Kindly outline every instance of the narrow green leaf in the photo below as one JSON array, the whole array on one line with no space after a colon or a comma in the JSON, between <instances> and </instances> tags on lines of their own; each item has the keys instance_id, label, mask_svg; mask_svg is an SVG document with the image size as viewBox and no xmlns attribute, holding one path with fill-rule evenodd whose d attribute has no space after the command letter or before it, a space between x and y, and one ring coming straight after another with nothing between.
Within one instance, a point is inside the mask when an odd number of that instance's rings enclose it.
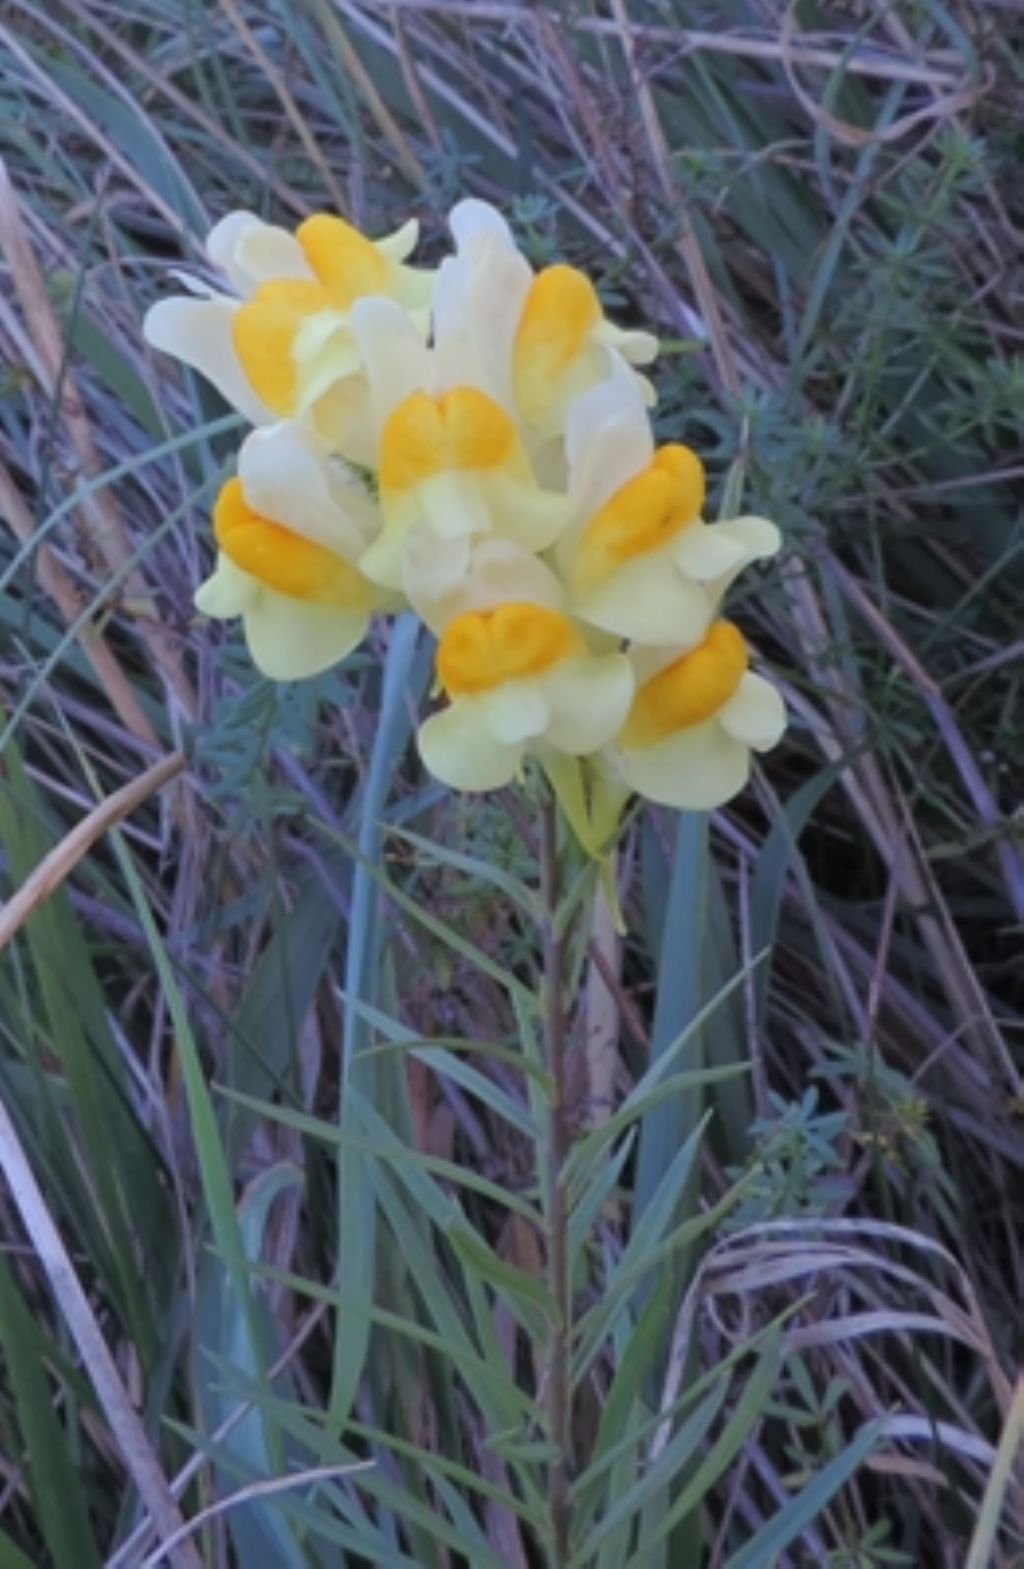
<instances>
[{"instance_id":1,"label":"narrow green leaf","mask_svg":"<svg viewBox=\"0 0 1024 1569\"><path fill-rule=\"evenodd\" d=\"M46 1341L19 1294L5 1257L0 1252L0 1337L19 1424L26 1445L28 1477L36 1508L36 1518L57 1569L100 1569L101 1559L91 1532L85 1478L72 1464L67 1445L67 1438L55 1413L52 1394L44 1369L47 1358Z\"/></svg>"},{"instance_id":2,"label":"narrow green leaf","mask_svg":"<svg viewBox=\"0 0 1024 1569\"><path fill-rule=\"evenodd\" d=\"M849 1445L820 1471L806 1487L778 1511L726 1564L726 1569L771 1569L780 1553L798 1538L802 1531L818 1517L832 1498L854 1473L877 1444L884 1430L884 1423L872 1422L864 1425Z\"/></svg>"},{"instance_id":3,"label":"narrow green leaf","mask_svg":"<svg viewBox=\"0 0 1024 1569\"><path fill-rule=\"evenodd\" d=\"M672 1531L696 1509L737 1454L766 1407L777 1372L781 1330L776 1326L767 1338L756 1365L747 1381L741 1396L725 1425L708 1452L660 1519L654 1531L643 1535L639 1552L629 1560L626 1569L645 1569L643 1554L671 1535Z\"/></svg>"}]
</instances>

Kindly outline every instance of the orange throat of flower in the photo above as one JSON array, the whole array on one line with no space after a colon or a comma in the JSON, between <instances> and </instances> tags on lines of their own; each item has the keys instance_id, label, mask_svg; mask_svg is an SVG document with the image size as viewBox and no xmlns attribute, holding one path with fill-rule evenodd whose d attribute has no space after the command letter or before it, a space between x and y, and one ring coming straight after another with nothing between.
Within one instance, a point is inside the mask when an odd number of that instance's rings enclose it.
<instances>
[{"instance_id":1,"label":"orange throat of flower","mask_svg":"<svg viewBox=\"0 0 1024 1569\"><path fill-rule=\"evenodd\" d=\"M556 610L530 603L510 602L489 610L464 612L454 618L441 637L437 653L437 671L441 684L450 697L478 695L509 681L537 676L565 658L584 651L581 635L567 618Z\"/></svg>"},{"instance_id":2,"label":"orange throat of flower","mask_svg":"<svg viewBox=\"0 0 1024 1569\"><path fill-rule=\"evenodd\" d=\"M666 666L640 688L620 738L620 744L630 751L657 745L679 731L709 719L723 707L736 691L749 663L748 650L742 635L732 623L721 619L712 626L702 643Z\"/></svg>"},{"instance_id":3,"label":"orange throat of flower","mask_svg":"<svg viewBox=\"0 0 1024 1569\"><path fill-rule=\"evenodd\" d=\"M598 587L628 561L657 549L701 516L705 494L704 469L695 453L683 445L668 445L658 450L649 466L619 489L589 521L581 537L571 569L571 585L577 594Z\"/></svg>"},{"instance_id":4,"label":"orange throat of flower","mask_svg":"<svg viewBox=\"0 0 1024 1569\"><path fill-rule=\"evenodd\" d=\"M219 547L237 567L277 593L312 604L350 611L369 608L370 588L356 567L335 552L255 512L246 502L241 481L234 477L223 486L214 508L214 531Z\"/></svg>"}]
</instances>

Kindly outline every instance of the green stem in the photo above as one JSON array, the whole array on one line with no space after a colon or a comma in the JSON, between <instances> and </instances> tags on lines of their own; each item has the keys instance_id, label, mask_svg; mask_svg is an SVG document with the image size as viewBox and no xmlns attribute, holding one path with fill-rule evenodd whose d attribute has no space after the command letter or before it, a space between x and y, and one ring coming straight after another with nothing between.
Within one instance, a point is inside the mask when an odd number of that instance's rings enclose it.
<instances>
[{"instance_id":1,"label":"green stem","mask_svg":"<svg viewBox=\"0 0 1024 1569\"><path fill-rule=\"evenodd\" d=\"M571 1137L567 1100L566 1046L566 1015L563 988L563 940L557 919L559 888L558 861L558 806L555 797L549 793L541 810L540 874L543 909L542 931L546 1065L553 1084L546 1134L547 1285L558 1310L549 1342L545 1394L550 1440L557 1450L548 1467L548 1499L553 1545L553 1569L563 1569L569 1560L572 1414L569 1344L571 1321L571 1289L568 1250L568 1200L564 1173Z\"/></svg>"}]
</instances>

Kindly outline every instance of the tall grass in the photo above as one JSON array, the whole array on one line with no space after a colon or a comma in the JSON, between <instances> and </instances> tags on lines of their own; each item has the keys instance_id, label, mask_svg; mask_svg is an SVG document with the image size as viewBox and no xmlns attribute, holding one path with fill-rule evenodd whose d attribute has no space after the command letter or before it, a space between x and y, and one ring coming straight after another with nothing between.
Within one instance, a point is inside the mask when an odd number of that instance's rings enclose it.
<instances>
[{"instance_id":1,"label":"tall grass","mask_svg":"<svg viewBox=\"0 0 1024 1569\"><path fill-rule=\"evenodd\" d=\"M244 204L285 223L326 204L376 232L415 212L436 251L447 204L472 191L506 207L537 260L564 255L591 271L621 318L657 323L660 430L706 454L720 510L761 509L786 532L783 572L753 583L736 614L786 689L795 725L749 794L707 826L651 811L634 822L619 862L626 941L599 915L583 930L589 875L563 850L557 919L566 924L574 1405L571 1556L575 1566L1012 1565L1024 1528L1020 1475L1021 1129L1021 563L1020 68L1012 4L784 7L771 0L610 0L607 5L435 0L95 4L9 0L0 19L4 390L0 405L0 871L4 895L30 890L0 913L0 1095L7 1110L0 1274L0 1567L156 1564L522 1566L562 1562L546 1491L553 1461L544 1347L559 1316L544 1279L546 1108L537 832L528 800L450 801L419 772L408 742L431 656L409 629L295 690L256 679L234 637L195 618L190 597L208 554L207 508L238 431L209 390L143 351L140 316L222 212ZM146 771L181 748L188 768L170 781ZM94 834L67 837L99 805Z\"/></svg>"}]
</instances>

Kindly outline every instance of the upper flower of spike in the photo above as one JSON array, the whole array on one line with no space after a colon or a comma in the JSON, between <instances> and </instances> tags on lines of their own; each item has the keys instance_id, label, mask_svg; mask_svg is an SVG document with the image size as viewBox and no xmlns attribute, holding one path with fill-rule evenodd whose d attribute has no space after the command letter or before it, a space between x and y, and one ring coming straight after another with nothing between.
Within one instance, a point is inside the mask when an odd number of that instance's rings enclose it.
<instances>
[{"instance_id":1,"label":"upper flower of spike","mask_svg":"<svg viewBox=\"0 0 1024 1569\"><path fill-rule=\"evenodd\" d=\"M216 570L196 593L196 608L216 618L242 617L250 653L261 672L275 679L296 679L317 673L345 657L365 635L372 610L380 604L379 591L365 579L355 563L376 526L374 505L356 483L334 472L314 436L290 424L253 432L239 451L239 475L222 486L214 510L214 531L219 549Z\"/></svg>"},{"instance_id":2,"label":"upper flower of spike","mask_svg":"<svg viewBox=\"0 0 1024 1569\"><path fill-rule=\"evenodd\" d=\"M199 293L158 302L147 314L143 330L151 343L202 372L234 406L257 425L304 414L321 402L320 417L336 425L342 448L360 445L361 430L353 437L355 411L325 395L359 372L359 358L349 326L349 313L356 300L382 294L418 311L428 304L433 276L404 264L417 239L415 222L377 242L371 241L341 218L319 213L302 222L294 234L241 211L225 217L211 233L206 244L211 261L225 273L239 297L220 294L198 285Z\"/></svg>"},{"instance_id":3,"label":"upper flower of spike","mask_svg":"<svg viewBox=\"0 0 1024 1569\"><path fill-rule=\"evenodd\" d=\"M435 299L435 337L443 355L445 340L459 344L458 353L471 356L475 382L489 391L536 441L562 434L572 400L605 377L617 356L633 364L647 364L657 353L657 340L651 334L620 329L606 319L594 287L582 272L563 264L548 267L535 275L515 244L504 218L486 203L471 198L456 205L449 220L458 250L439 269Z\"/></svg>"},{"instance_id":4,"label":"upper flower of spike","mask_svg":"<svg viewBox=\"0 0 1024 1569\"><path fill-rule=\"evenodd\" d=\"M774 524L752 515L710 525L702 521L705 487L703 466L690 448L674 444L655 449L645 408L631 378L622 368L572 405L566 437L573 521L558 543L558 561L566 582L573 613L608 632L649 644L684 646L701 640L729 583L746 564L774 553L781 543Z\"/></svg>"}]
</instances>

